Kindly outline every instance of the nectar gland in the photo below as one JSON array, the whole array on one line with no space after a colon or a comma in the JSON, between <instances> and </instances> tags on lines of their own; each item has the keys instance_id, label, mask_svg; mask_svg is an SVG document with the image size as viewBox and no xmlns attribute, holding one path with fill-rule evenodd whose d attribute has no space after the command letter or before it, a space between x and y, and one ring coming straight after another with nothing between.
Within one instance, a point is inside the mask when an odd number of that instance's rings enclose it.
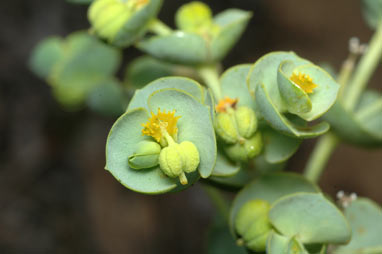
<instances>
[{"instance_id":1,"label":"nectar gland","mask_svg":"<svg viewBox=\"0 0 382 254\"><path fill-rule=\"evenodd\" d=\"M220 100L218 104L217 104L215 108L217 113L226 112L230 108L235 108L238 101L238 99L232 99L228 97L224 97L226 98Z\"/></svg>"},{"instance_id":2,"label":"nectar gland","mask_svg":"<svg viewBox=\"0 0 382 254\"><path fill-rule=\"evenodd\" d=\"M314 83L313 83L312 79L309 75L301 73L295 74L297 73L293 73L290 77L290 80L298 86L304 91L309 94L309 93L313 93L313 89L317 87L318 85Z\"/></svg>"}]
</instances>

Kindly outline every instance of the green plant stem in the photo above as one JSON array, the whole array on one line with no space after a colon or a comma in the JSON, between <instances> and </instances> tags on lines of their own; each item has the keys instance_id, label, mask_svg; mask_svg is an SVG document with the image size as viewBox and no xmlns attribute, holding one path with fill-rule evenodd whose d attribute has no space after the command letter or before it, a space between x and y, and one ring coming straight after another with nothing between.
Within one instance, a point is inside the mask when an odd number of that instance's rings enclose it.
<instances>
[{"instance_id":1,"label":"green plant stem","mask_svg":"<svg viewBox=\"0 0 382 254\"><path fill-rule=\"evenodd\" d=\"M360 60L350 84L349 85L347 93L345 95L343 102L345 108L351 111L354 109L362 92L366 86L381 59L382 55L382 22L380 22L370 42L367 50Z\"/></svg>"},{"instance_id":2,"label":"green plant stem","mask_svg":"<svg viewBox=\"0 0 382 254\"><path fill-rule=\"evenodd\" d=\"M337 81L340 86L339 94L338 96L339 98L342 97L343 93L348 82L352 74L354 69L355 63L357 60L357 55L353 53L350 53L350 54L346 60L344 62L340 71L338 75Z\"/></svg>"},{"instance_id":3,"label":"green plant stem","mask_svg":"<svg viewBox=\"0 0 382 254\"><path fill-rule=\"evenodd\" d=\"M216 101L218 101L222 98L220 85L219 76L216 65L204 65L206 66L202 66L197 69L199 75L207 86L210 88Z\"/></svg>"},{"instance_id":4,"label":"green plant stem","mask_svg":"<svg viewBox=\"0 0 382 254\"><path fill-rule=\"evenodd\" d=\"M339 140L333 133L329 132L323 136L319 139L317 144L311 156L308 161L306 168L304 172L305 177L313 182L318 182L319 179L332 153L339 143Z\"/></svg>"},{"instance_id":5,"label":"green plant stem","mask_svg":"<svg viewBox=\"0 0 382 254\"><path fill-rule=\"evenodd\" d=\"M158 35L167 35L171 33L172 33L172 29L169 27L164 23L158 19L154 19L149 25L149 30L154 33Z\"/></svg>"},{"instance_id":6,"label":"green plant stem","mask_svg":"<svg viewBox=\"0 0 382 254\"><path fill-rule=\"evenodd\" d=\"M224 198L220 192L219 190L214 187L209 185L203 184L202 186L204 190L208 196L211 200L216 209L224 220L228 221L229 213L229 207L228 202Z\"/></svg>"}]
</instances>

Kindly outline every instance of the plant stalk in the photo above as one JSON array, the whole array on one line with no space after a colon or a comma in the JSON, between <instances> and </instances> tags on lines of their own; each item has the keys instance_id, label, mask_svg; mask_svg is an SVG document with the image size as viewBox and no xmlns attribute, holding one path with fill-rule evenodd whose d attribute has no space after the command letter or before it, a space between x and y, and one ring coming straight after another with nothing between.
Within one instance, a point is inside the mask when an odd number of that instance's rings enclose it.
<instances>
[{"instance_id":1,"label":"plant stalk","mask_svg":"<svg viewBox=\"0 0 382 254\"><path fill-rule=\"evenodd\" d=\"M164 36L169 34L172 33L172 29L164 23L158 19L154 19L149 25L148 29L152 32L158 35L162 35Z\"/></svg>"},{"instance_id":2,"label":"plant stalk","mask_svg":"<svg viewBox=\"0 0 382 254\"><path fill-rule=\"evenodd\" d=\"M361 58L350 84L349 85L347 93L345 95L343 102L345 108L352 111L357 104L358 100L367 84L376 68L380 62L382 55L382 22L380 22L370 42L367 50L365 54Z\"/></svg>"},{"instance_id":3,"label":"plant stalk","mask_svg":"<svg viewBox=\"0 0 382 254\"><path fill-rule=\"evenodd\" d=\"M218 72L217 67L216 65L208 65L200 67L197 71L199 75L207 86L210 88L216 101L218 101L222 99L219 76Z\"/></svg>"},{"instance_id":4,"label":"plant stalk","mask_svg":"<svg viewBox=\"0 0 382 254\"><path fill-rule=\"evenodd\" d=\"M318 182L319 179L332 153L335 149L339 142L338 138L333 134L333 133L329 132L323 136L319 139L317 144L311 156L308 161L307 165L304 172L305 177L313 182Z\"/></svg>"}]
</instances>

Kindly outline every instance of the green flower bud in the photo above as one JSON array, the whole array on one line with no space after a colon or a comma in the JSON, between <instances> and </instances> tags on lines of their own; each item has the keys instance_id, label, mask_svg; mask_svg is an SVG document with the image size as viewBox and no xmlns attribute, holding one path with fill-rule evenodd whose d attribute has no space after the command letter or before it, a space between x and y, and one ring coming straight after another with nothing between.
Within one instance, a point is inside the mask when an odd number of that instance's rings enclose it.
<instances>
[{"instance_id":1,"label":"green flower bud","mask_svg":"<svg viewBox=\"0 0 382 254\"><path fill-rule=\"evenodd\" d=\"M257 128L257 119L255 113L251 108L244 106L239 106L235 111L235 117L237 125L237 128L240 135L245 138L249 138L253 135Z\"/></svg>"},{"instance_id":2,"label":"green flower bud","mask_svg":"<svg viewBox=\"0 0 382 254\"><path fill-rule=\"evenodd\" d=\"M158 143L151 141L142 141L137 144L137 148L133 155L129 156L128 161L129 167L135 169L137 169L150 168L155 166L158 165L158 160L161 149L160 145Z\"/></svg>"},{"instance_id":3,"label":"green flower bud","mask_svg":"<svg viewBox=\"0 0 382 254\"><path fill-rule=\"evenodd\" d=\"M192 142L188 141L182 141L184 142L180 143L180 148L183 155L184 163L184 164L183 168L184 172L189 173L194 172L197 168L200 162L199 152L198 151L196 147Z\"/></svg>"},{"instance_id":4,"label":"green flower bud","mask_svg":"<svg viewBox=\"0 0 382 254\"><path fill-rule=\"evenodd\" d=\"M238 132L236 126L235 118L230 113L224 112L220 112L222 113L218 113L215 119L215 130L219 136L222 140L229 144L233 144L237 142L238 138Z\"/></svg>"},{"instance_id":5,"label":"green flower bud","mask_svg":"<svg viewBox=\"0 0 382 254\"><path fill-rule=\"evenodd\" d=\"M160 153L159 160L160 167L164 173L168 176L173 178L177 177L181 174L183 173L183 157L181 152L180 145L176 143L162 149Z\"/></svg>"},{"instance_id":6,"label":"green flower bud","mask_svg":"<svg viewBox=\"0 0 382 254\"><path fill-rule=\"evenodd\" d=\"M261 135L258 131L254 136L247 140L242 141L244 142L239 142L233 145L227 146L225 147L225 151L229 158L234 161L240 161L244 162L256 156L261 152L263 145Z\"/></svg>"},{"instance_id":7,"label":"green flower bud","mask_svg":"<svg viewBox=\"0 0 382 254\"><path fill-rule=\"evenodd\" d=\"M249 201L242 206L239 211L235 219L235 228L237 233L242 238L237 242L243 242L249 249L254 251L259 252L265 251L266 243L269 234L272 228L268 218L268 213L270 209L270 205L267 201L258 199Z\"/></svg>"},{"instance_id":8,"label":"green flower bud","mask_svg":"<svg viewBox=\"0 0 382 254\"><path fill-rule=\"evenodd\" d=\"M208 26L212 23L212 13L209 7L204 3L196 1L184 5L177 11L175 19L177 26L181 29L186 31L197 32L200 28Z\"/></svg>"},{"instance_id":9,"label":"green flower bud","mask_svg":"<svg viewBox=\"0 0 382 254\"><path fill-rule=\"evenodd\" d=\"M111 43L118 46L127 46L131 44L146 31L147 26L151 19L155 17L159 9L161 2L160 0L94 0L90 6L88 12L88 18L94 32L101 37L108 40Z\"/></svg>"},{"instance_id":10,"label":"green flower bud","mask_svg":"<svg viewBox=\"0 0 382 254\"><path fill-rule=\"evenodd\" d=\"M180 145L174 142L167 147L163 148L159 156L159 161L160 167L165 174L170 177L174 178L179 177L180 179L180 183L184 185L188 183L185 173L189 173L194 172L197 168L200 162L199 153L195 145L191 142L187 141L183 141Z\"/></svg>"}]
</instances>

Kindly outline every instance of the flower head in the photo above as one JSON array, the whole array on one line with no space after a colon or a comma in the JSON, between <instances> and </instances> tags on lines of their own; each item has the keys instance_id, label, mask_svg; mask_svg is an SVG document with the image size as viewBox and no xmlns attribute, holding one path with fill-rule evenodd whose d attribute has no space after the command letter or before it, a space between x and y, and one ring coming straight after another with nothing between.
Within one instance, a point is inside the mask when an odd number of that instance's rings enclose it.
<instances>
[{"instance_id":1,"label":"flower head","mask_svg":"<svg viewBox=\"0 0 382 254\"><path fill-rule=\"evenodd\" d=\"M309 94L309 93L313 93L313 89L317 87L318 85L314 83L313 83L312 79L309 75L301 73L295 74L297 73L293 73L290 78L290 80L294 82L297 85L304 91Z\"/></svg>"},{"instance_id":2,"label":"flower head","mask_svg":"<svg viewBox=\"0 0 382 254\"><path fill-rule=\"evenodd\" d=\"M161 139L166 133L172 137L175 138L176 135L178 130L176 126L177 122L180 117L181 116L175 116L175 110L171 112L166 113L165 111L161 112L159 107L157 115L152 112L151 113L151 118L149 118L148 122L141 125L144 127L142 131L142 135L145 135L153 137L159 143Z\"/></svg>"},{"instance_id":3,"label":"flower head","mask_svg":"<svg viewBox=\"0 0 382 254\"><path fill-rule=\"evenodd\" d=\"M218 113L225 112L226 112L227 108L235 108L236 105L238 101L237 97L236 99L232 99L228 97L224 97L226 98L220 100L218 104L217 106L216 104L216 110Z\"/></svg>"}]
</instances>

